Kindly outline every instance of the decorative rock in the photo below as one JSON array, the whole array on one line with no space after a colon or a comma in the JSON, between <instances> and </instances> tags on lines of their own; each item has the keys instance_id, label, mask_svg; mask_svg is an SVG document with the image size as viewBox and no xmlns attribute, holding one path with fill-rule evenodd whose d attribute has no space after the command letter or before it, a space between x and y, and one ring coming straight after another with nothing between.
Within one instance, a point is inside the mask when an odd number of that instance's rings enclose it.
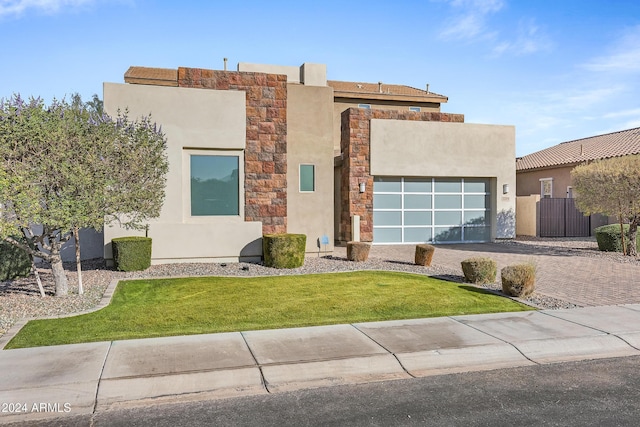
<instances>
[{"instance_id":1,"label":"decorative rock","mask_svg":"<svg viewBox=\"0 0 640 427\"><path fill-rule=\"evenodd\" d=\"M508 266L501 270L502 289L505 294L516 297L525 297L529 295L534 291L535 285L535 267L530 264L520 264L516 265Z\"/></svg>"},{"instance_id":2,"label":"decorative rock","mask_svg":"<svg viewBox=\"0 0 640 427\"><path fill-rule=\"evenodd\" d=\"M370 248L370 243L364 242L347 242L347 259L351 261L362 262L367 261Z\"/></svg>"},{"instance_id":3,"label":"decorative rock","mask_svg":"<svg viewBox=\"0 0 640 427\"><path fill-rule=\"evenodd\" d=\"M435 251L435 247L431 245L427 244L417 244L415 252L415 261L414 261L416 265L427 266L431 266L432 259Z\"/></svg>"}]
</instances>

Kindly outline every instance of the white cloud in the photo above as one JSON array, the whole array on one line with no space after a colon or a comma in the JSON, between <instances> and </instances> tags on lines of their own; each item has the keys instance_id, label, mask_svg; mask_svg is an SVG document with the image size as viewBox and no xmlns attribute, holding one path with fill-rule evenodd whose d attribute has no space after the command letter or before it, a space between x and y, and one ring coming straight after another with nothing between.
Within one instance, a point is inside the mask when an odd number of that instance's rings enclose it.
<instances>
[{"instance_id":1,"label":"white cloud","mask_svg":"<svg viewBox=\"0 0 640 427\"><path fill-rule=\"evenodd\" d=\"M439 32L439 37L444 40L457 40L474 42L485 41L491 44L489 48L493 56L499 56L505 54L510 54L518 56L531 54L541 51L549 50L553 45L550 39L536 23L534 19L522 19L516 29L508 28L503 29L502 33L492 28L490 21L492 16L502 11L506 4L506 0L447 0L453 11L453 16L445 22L445 27ZM517 34L509 34L513 32Z\"/></svg>"},{"instance_id":2,"label":"white cloud","mask_svg":"<svg viewBox=\"0 0 640 427\"><path fill-rule=\"evenodd\" d=\"M533 19L526 22L521 22L519 26L517 37L512 41L504 41L500 42L494 47L493 52L494 56L499 56L506 53L510 53L518 56L530 54L541 51L550 50L553 44L545 33L541 31Z\"/></svg>"},{"instance_id":3,"label":"white cloud","mask_svg":"<svg viewBox=\"0 0 640 427\"><path fill-rule=\"evenodd\" d=\"M441 38L446 39L471 39L476 37L485 31L485 25L481 16L467 15L455 19L450 23L448 27L440 33Z\"/></svg>"},{"instance_id":4,"label":"white cloud","mask_svg":"<svg viewBox=\"0 0 640 427\"><path fill-rule=\"evenodd\" d=\"M498 12L504 5L504 0L452 0L448 2L457 12L453 18L448 20L446 24L447 28L440 32L440 38L450 40L471 39L484 38L492 38L496 34L488 29L487 20L487 15Z\"/></svg>"},{"instance_id":5,"label":"white cloud","mask_svg":"<svg viewBox=\"0 0 640 427\"><path fill-rule=\"evenodd\" d=\"M598 57L584 65L585 69L598 72L636 72L640 71L640 24L627 30L612 46L608 54Z\"/></svg>"},{"instance_id":6,"label":"white cloud","mask_svg":"<svg viewBox=\"0 0 640 427\"><path fill-rule=\"evenodd\" d=\"M635 108L633 109L629 109L615 112L606 114L603 117L608 119L615 118L634 117L639 119L640 121L640 108Z\"/></svg>"},{"instance_id":7,"label":"white cloud","mask_svg":"<svg viewBox=\"0 0 640 427\"><path fill-rule=\"evenodd\" d=\"M29 9L33 9L45 12L46 13L55 13L61 9L65 9L71 7L75 7L94 2L96 0L0 0L0 17L11 15L19 15Z\"/></svg>"}]
</instances>

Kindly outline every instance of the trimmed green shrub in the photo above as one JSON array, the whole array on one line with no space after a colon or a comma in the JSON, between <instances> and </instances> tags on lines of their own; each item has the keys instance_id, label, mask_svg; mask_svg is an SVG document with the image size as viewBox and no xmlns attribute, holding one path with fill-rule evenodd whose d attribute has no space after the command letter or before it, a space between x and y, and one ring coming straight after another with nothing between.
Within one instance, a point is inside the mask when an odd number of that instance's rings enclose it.
<instances>
[{"instance_id":1,"label":"trimmed green shrub","mask_svg":"<svg viewBox=\"0 0 640 427\"><path fill-rule=\"evenodd\" d=\"M531 294L534 290L535 286L535 266L532 264L518 264L505 267L501 271L501 279L503 292L508 295L518 297L524 297Z\"/></svg>"},{"instance_id":2,"label":"trimmed green shrub","mask_svg":"<svg viewBox=\"0 0 640 427\"><path fill-rule=\"evenodd\" d=\"M304 263L306 243L306 235L302 234L292 234L285 233L281 234L273 234L263 235L263 249L264 265L268 267L279 268L296 268L302 266Z\"/></svg>"},{"instance_id":3,"label":"trimmed green shrub","mask_svg":"<svg viewBox=\"0 0 640 427\"><path fill-rule=\"evenodd\" d=\"M31 271L31 260L28 254L23 250L5 241L0 241L0 280L10 280L19 277L25 277L29 275Z\"/></svg>"},{"instance_id":4,"label":"trimmed green shrub","mask_svg":"<svg viewBox=\"0 0 640 427\"><path fill-rule=\"evenodd\" d=\"M473 257L465 260L461 262L463 273L466 281L468 282L477 284L494 283L496 279L497 269L497 263L489 257Z\"/></svg>"},{"instance_id":5,"label":"trimmed green shrub","mask_svg":"<svg viewBox=\"0 0 640 427\"><path fill-rule=\"evenodd\" d=\"M433 256L435 251L435 247L431 245L427 244L418 244L415 251L414 262L417 265L426 266L430 266L432 261Z\"/></svg>"},{"instance_id":6,"label":"trimmed green shrub","mask_svg":"<svg viewBox=\"0 0 640 427\"><path fill-rule=\"evenodd\" d=\"M136 271L145 270L151 266L151 257L152 239L147 237L135 236L129 237L112 238L112 245L115 268L120 271Z\"/></svg>"},{"instance_id":7,"label":"trimmed green shrub","mask_svg":"<svg viewBox=\"0 0 640 427\"><path fill-rule=\"evenodd\" d=\"M611 224L602 226L595 229L597 243L599 251L605 251L622 252L622 242L620 228L620 223L616 224ZM623 224L623 228L625 235L625 244L628 244L629 234L629 224ZM640 252L640 239L636 238L636 245L639 252Z\"/></svg>"}]
</instances>

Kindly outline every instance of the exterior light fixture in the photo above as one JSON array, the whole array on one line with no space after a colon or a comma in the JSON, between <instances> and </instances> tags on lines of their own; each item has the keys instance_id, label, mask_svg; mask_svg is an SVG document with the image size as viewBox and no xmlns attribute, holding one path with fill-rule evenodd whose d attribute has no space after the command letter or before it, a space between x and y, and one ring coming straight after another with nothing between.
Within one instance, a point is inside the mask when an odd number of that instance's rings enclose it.
<instances>
[{"instance_id":1,"label":"exterior light fixture","mask_svg":"<svg viewBox=\"0 0 640 427\"><path fill-rule=\"evenodd\" d=\"M365 182L361 182L359 185L359 191L360 193L364 193L366 190L366 186Z\"/></svg>"},{"instance_id":2,"label":"exterior light fixture","mask_svg":"<svg viewBox=\"0 0 640 427\"><path fill-rule=\"evenodd\" d=\"M503 184L503 194L508 194L509 192L509 184Z\"/></svg>"}]
</instances>

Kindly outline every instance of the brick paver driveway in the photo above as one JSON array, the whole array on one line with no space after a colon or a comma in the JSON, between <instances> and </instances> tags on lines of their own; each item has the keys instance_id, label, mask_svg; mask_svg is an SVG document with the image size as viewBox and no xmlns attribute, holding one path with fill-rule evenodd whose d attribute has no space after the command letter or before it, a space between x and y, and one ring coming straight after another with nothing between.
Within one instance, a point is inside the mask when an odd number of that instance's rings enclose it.
<instances>
[{"instance_id":1,"label":"brick paver driveway","mask_svg":"<svg viewBox=\"0 0 640 427\"><path fill-rule=\"evenodd\" d=\"M582 306L614 305L621 304L640 303L640 263L622 263L598 257L581 256L578 251L523 244L486 243L480 244L438 245L434 255L433 264L447 267L461 272L460 261L475 256L488 256L497 262L498 270L510 264L531 261L537 266L536 285L536 292ZM375 245L371 247L370 256L388 260L413 261L415 245Z\"/></svg>"}]
</instances>

